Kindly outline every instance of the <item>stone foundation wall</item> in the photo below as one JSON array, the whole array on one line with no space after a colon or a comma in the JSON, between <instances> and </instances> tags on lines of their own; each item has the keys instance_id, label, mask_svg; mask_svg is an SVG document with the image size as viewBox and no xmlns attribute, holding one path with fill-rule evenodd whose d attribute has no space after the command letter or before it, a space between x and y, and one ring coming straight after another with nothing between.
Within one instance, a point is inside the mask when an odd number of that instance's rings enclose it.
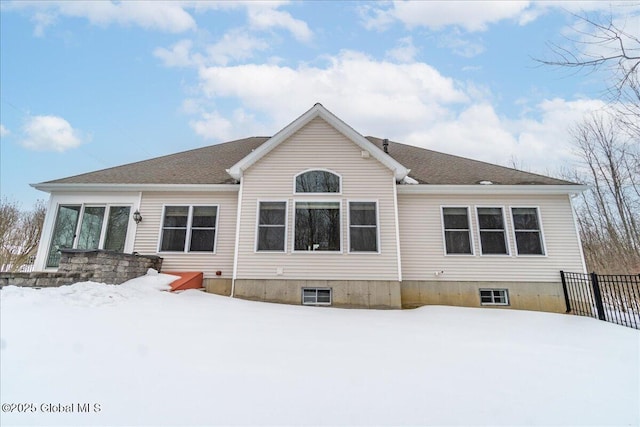
<instances>
[{"instance_id":1,"label":"stone foundation wall","mask_svg":"<svg viewBox=\"0 0 640 427\"><path fill-rule=\"evenodd\" d=\"M101 283L114 284L119 284L136 277L144 275L150 267L160 272L162 264L162 258L155 256L150 256L131 254L100 250L86 250L66 249L61 251L61 255L60 264L58 268L58 273L75 273L88 272L93 274L91 280Z\"/></svg>"},{"instance_id":2,"label":"stone foundation wall","mask_svg":"<svg viewBox=\"0 0 640 427\"><path fill-rule=\"evenodd\" d=\"M149 267L161 272L162 257L131 254L100 250L86 250L66 249L61 251L60 263L57 272L7 273L0 273L0 287L10 285L28 287L53 287L66 285L81 281L91 281L110 284L120 284L133 278L145 275Z\"/></svg>"},{"instance_id":3,"label":"stone foundation wall","mask_svg":"<svg viewBox=\"0 0 640 427\"><path fill-rule=\"evenodd\" d=\"M41 288L46 287L56 287L73 284L73 283L91 280L91 273L50 273L42 272L20 273L16 273L0 272L0 288L11 285L15 286Z\"/></svg>"}]
</instances>

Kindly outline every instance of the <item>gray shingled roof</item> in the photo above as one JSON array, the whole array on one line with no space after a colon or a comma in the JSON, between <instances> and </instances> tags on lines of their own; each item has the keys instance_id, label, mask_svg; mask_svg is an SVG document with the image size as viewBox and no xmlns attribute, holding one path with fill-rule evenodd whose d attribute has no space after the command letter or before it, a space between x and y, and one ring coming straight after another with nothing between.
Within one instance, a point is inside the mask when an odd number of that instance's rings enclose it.
<instances>
[{"instance_id":1,"label":"gray shingled roof","mask_svg":"<svg viewBox=\"0 0 640 427\"><path fill-rule=\"evenodd\" d=\"M389 141L388 152L395 160L411 170L409 176L422 184L453 184L458 185L477 184L481 181L490 181L495 184L510 185L534 184L541 185L570 185L574 183L545 176L452 155L395 142ZM367 139L382 149L382 139L368 136Z\"/></svg>"},{"instance_id":2,"label":"gray shingled roof","mask_svg":"<svg viewBox=\"0 0 640 427\"><path fill-rule=\"evenodd\" d=\"M251 137L133 163L47 182L44 184L229 184L235 182L225 171L270 138L268 137ZM422 184L477 184L481 181L490 181L496 184L529 184L560 185L575 184L570 182L478 161L394 142L389 142L389 154L397 161L411 170L409 176ZM371 142L382 150L382 138L366 137Z\"/></svg>"}]
</instances>

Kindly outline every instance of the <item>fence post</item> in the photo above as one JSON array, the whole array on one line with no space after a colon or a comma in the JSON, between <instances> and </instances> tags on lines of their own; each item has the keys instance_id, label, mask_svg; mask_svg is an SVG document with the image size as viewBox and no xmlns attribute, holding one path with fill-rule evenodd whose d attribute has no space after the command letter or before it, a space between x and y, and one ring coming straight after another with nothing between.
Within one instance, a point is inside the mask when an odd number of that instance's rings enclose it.
<instances>
[{"instance_id":1,"label":"fence post","mask_svg":"<svg viewBox=\"0 0 640 427\"><path fill-rule=\"evenodd\" d=\"M568 295L568 291L566 283L565 275L564 271L561 270L560 272L563 290L566 308L566 313L567 313L571 312L571 308L569 299Z\"/></svg>"},{"instance_id":2,"label":"fence post","mask_svg":"<svg viewBox=\"0 0 640 427\"><path fill-rule=\"evenodd\" d=\"M594 297L599 319L606 321L606 317L605 313L599 284L598 279L598 275L593 271L590 276L591 276L591 281L593 289Z\"/></svg>"}]
</instances>

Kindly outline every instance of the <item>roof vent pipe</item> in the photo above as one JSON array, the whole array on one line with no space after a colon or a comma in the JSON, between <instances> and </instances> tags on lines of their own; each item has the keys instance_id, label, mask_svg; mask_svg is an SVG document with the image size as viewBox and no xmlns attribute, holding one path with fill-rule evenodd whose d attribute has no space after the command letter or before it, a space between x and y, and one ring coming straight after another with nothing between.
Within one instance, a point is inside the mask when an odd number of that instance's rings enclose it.
<instances>
[{"instance_id":1,"label":"roof vent pipe","mask_svg":"<svg viewBox=\"0 0 640 427\"><path fill-rule=\"evenodd\" d=\"M382 143L384 152L388 154L389 152L388 150L389 140L385 138Z\"/></svg>"}]
</instances>

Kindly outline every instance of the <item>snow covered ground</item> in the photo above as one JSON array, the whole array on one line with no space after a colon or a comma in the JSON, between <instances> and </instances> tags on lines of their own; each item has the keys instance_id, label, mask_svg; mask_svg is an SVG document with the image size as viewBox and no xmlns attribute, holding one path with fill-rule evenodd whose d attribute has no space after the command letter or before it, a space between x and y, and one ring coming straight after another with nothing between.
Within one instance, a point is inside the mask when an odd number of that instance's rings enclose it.
<instances>
[{"instance_id":1,"label":"snow covered ground","mask_svg":"<svg viewBox=\"0 0 640 427\"><path fill-rule=\"evenodd\" d=\"M120 287L87 282L54 289L36 290L8 287L0 291L1 337L1 425L435 425L640 425L640 331L582 317L519 311L430 306L414 310L394 311L352 310L279 305L238 300L194 291L173 294L159 291L172 279L163 274L137 279Z\"/></svg>"}]
</instances>

